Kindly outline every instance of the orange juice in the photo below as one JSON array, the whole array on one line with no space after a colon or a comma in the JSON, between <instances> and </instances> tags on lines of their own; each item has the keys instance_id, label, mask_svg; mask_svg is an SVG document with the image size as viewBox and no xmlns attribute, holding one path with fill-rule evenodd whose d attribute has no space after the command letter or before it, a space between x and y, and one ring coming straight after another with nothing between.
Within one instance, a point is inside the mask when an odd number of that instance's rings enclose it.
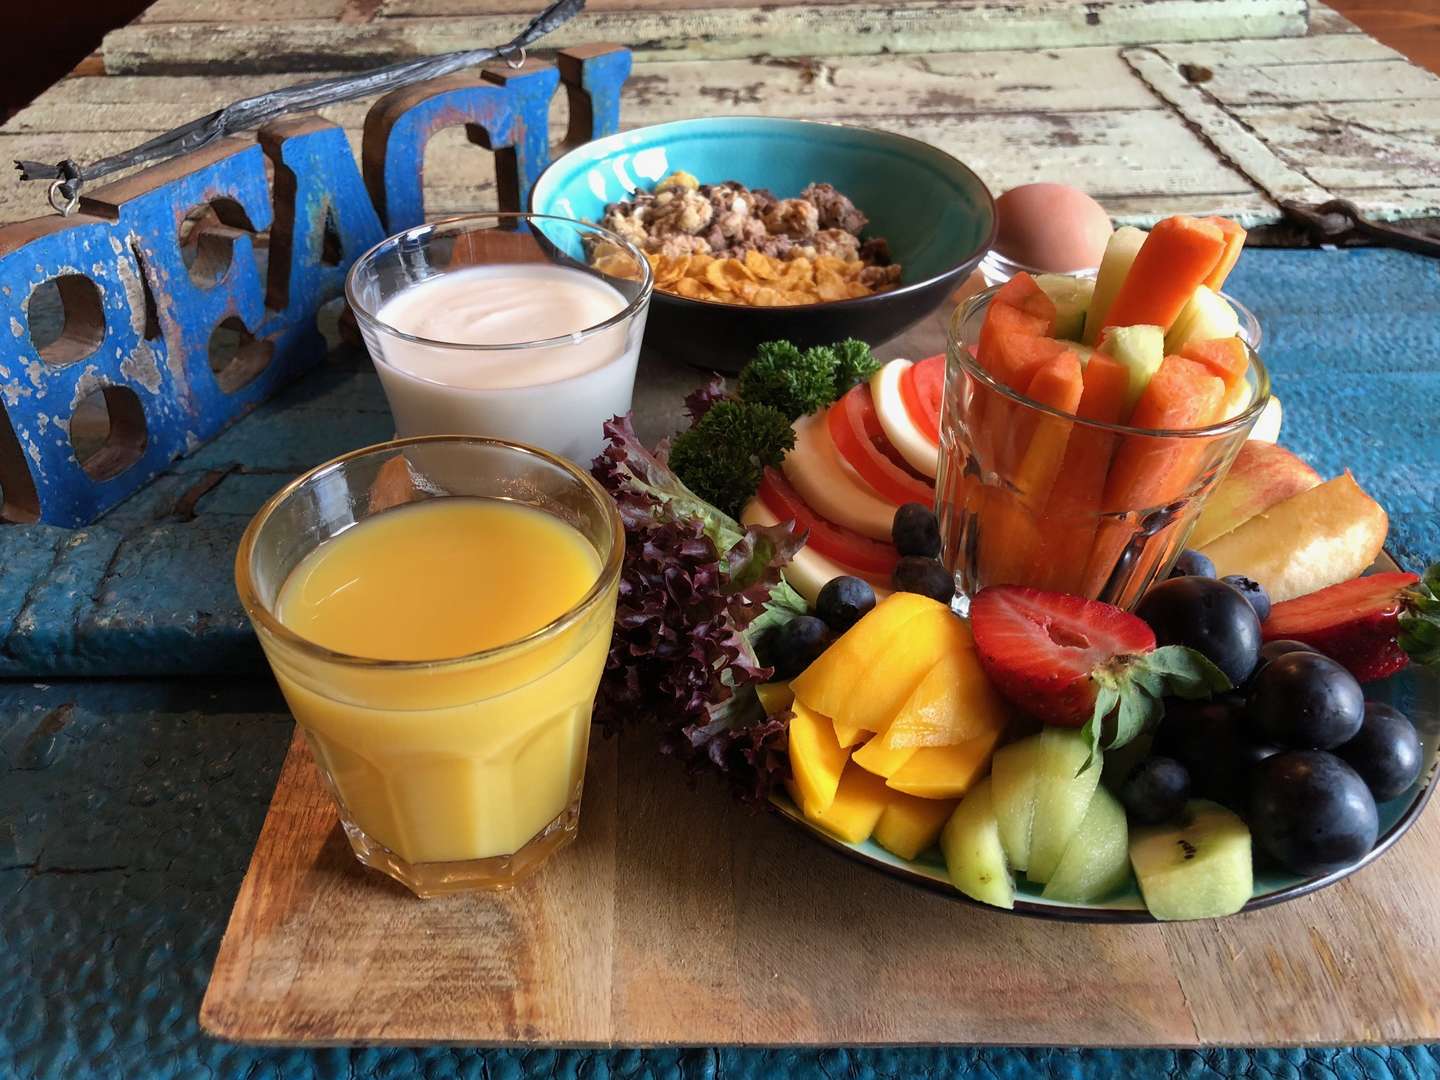
<instances>
[{"instance_id":1,"label":"orange juice","mask_svg":"<svg viewBox=\"0 0 1440 1080\"><path fill-rule=\"evenodd\" d=\"M267 641L267 651L278 680L342 806L342 818L410 864L486 859L515 853L578 805L594 695L607 653L614 599L543 633L536 633L573 610L600 579L601 560L587 538L559 518L540 510L497 499L446 496L392 509L362 521L316 547L291 570L276 598L276 616L292 632L331 651L377 663L326 664L278 639Z\"/></svg>"}]
</instances>

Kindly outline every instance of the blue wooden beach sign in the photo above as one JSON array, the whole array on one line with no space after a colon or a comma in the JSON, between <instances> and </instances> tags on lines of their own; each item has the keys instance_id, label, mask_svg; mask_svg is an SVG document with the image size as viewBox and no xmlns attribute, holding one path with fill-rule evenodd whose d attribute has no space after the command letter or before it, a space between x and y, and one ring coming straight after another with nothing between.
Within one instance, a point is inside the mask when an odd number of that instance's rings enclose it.
<instances>
[{"instance_id":1,"label":"blue wooden beach sign","mask_svg":"<svg viewBox=\"0 0 1440 1080\"><path fill-rule=\"evenodd\" d=\"M0 228L0 519L72 527L85 525L324 358L326 345L315 321L321 306L341 295L349 263L385 236L424 221L422 168L426 143L439 130L464 125L472 140L493 151L500 209L525 209L531 187L551 158L547 121L551 99L563 84L570 102L569 146L618 131L620 90L632 69L629 50L610 44L561 50L554 63L532 60L471 75L454 75L395 91L378 100L367 116L358 164L340 127L312 115L270 122L253 139L233 137L83 194L78 210ZM35 318L42 289L57 309L45 326ZM257 258L256 240L267 236L268 258Z\"/></svg>"}]
</instances>

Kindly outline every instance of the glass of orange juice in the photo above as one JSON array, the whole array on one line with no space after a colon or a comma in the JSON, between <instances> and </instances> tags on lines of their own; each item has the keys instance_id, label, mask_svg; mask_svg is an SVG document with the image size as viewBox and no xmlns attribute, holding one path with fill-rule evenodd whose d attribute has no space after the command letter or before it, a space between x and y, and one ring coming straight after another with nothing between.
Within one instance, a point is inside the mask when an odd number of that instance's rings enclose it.
<instances>
[{"instance_id":1,"label":"glass of orange juice","mask_svg":"<svg viewBox=\"0 0 1440 1080\"><path fill-rule=\"evenodd\" d=\"M556 455L523 445L478 437L434 436L399 440L357 451L320 466L287 485L260 510L242 538L236 562L237 588L277 680L337 803L341 822L359 861L397 879L420 896L511 886L576 836L592 707L609 647L625 540L613 501L588 474Z\"/></svg>"},{"instance_id":2,"label":"glass of orange juice","mask_svg":"<svg viewBox=\"0 0 1440 1080\"><path fill-rule=\"evenodd\" d=\"M1232 300L1249 353L1249 402L1222 422L1192 429L1158 430L1090 420L1040 404L991 377L974 356L994 288L969 299L953 316L949 335L937 494L943 561L954 572L959 592L967 598L987 585L1013 584L1081 595L1129 609L1181 552L1206 499L1225 474L1270 397L1270 379L1255 350L1260 328L1250 313Z\"/></svg>"}]
</instances>

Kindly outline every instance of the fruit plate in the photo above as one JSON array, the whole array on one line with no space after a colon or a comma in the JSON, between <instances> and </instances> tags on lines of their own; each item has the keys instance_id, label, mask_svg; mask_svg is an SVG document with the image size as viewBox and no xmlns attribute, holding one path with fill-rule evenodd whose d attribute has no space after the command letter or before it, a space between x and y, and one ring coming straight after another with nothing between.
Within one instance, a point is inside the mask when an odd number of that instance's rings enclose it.
<instances>
[{"instance_id":1,"label":"fruit plate","mask_svg":"<svg viewBox=\"0 0 1440 1080\"><path fill-rule=\"evenodd\" d=\"M1379 858L1415 823L1428 802L1436 784L1437 750L1440 746L1440 676L1413 665L1394 677L1366 685L1366 698L1391 704L1412 719L1421 738L1424 762L1419 779L1409 791L1378 806L1380 828L1377 843L1368 855L1344 869L1317 877L1301 878L1274 866L1256 864L1254 893L1244 910L1251 911L1292 900L1330 886ZM938 848L933 848L912 860L900 858L871 840L858 843L845 842L808 821L787 794L780 792L771 798L775 811L824 843L859 862L920 887L932 890L967 904L988 907L962 894L951 884ZM1077 904L1041 897L1041 887L1020 875L1016 880L1014 914L1047 919L1109 923L1133 923L1157 921L1147 912L1133 878L1124 890L1099 903ZM1398 567L1385 555L1372 570L1389 571Z\"/></svg>"}]
</instances>

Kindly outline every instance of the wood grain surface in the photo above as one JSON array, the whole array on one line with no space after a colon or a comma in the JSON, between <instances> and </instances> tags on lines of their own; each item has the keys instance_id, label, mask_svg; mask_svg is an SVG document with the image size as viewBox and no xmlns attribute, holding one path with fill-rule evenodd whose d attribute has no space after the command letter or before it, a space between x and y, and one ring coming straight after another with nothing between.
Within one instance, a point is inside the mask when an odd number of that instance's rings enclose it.
<instances>
[{"instance_id":1,"label":"wood grain surface","mask_svg":"<svg viewBox=\"0 0 1440 1080\"><path fill-rule=\"evenodd\" d=\"M214 968L200 1021L211 1034L238 1041L313 1044L350 1042L597 1045L730 1044L788 1045L955 1044L1159 1046L1396 1043L1440 1038L1440 1013L1431 990L1440 976L1440 870L1430 856L1440 839L1433 811L1377 863L1330 889L1298 901L1225 920L1163 926L1100 926L1042 921L981 909L913 888L844 859L778 818L742 809L711 783L690 791L675 767L632 739L597 740L592 745L579 841L515 891L422 901L354 861L302 739L292 749Z\"/></svg>"}]
</instances>

